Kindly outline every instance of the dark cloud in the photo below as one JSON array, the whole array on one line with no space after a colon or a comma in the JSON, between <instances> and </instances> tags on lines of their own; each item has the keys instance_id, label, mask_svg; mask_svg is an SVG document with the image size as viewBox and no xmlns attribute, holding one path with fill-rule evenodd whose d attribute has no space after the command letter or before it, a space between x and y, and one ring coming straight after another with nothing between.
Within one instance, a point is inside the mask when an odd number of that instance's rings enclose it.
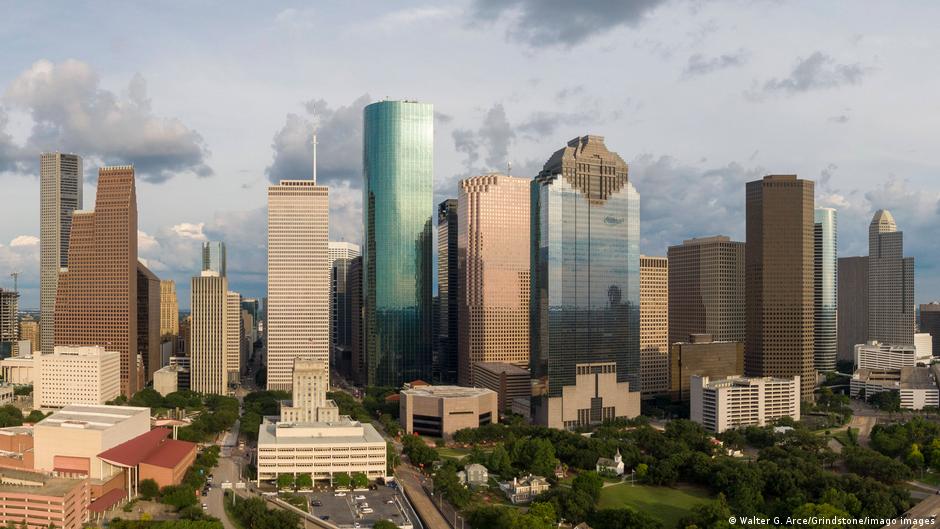
<instances>
[{"instance_id":1,"label":"dark cloud","mask_svg":"<svg viewBox=\"0 0 940 529\"><path fill-rule=\"evenodd\" d=\"M57 64L41 59L13 81L6 92L5 100L11 105L28 111L33 121L33 128L23 150L38 158L38 152L53 150L76 152L108 164L126 163L135 165L137 173L144 180L155 183L164 182L179 173L188 172L203 177L212 175L212 170L206 163L209 151L201 135L176 118L159 117L153 113L144 78L138 74L133 77L122 96L99 87L99 75L87 64L72 59ZM9 157L3 151L3 137L0 137L0 165Z\"/></svg>"},{"instance_id":2,"label":"dark cloud","mask_svg":"<svg viewBox=\"0 0 940 529\"><path fill-rule=\"evenodd\" d=\"M559 126L576 126L588 123L597 123L601 120L593 113L586 113L582 114L576 113L550 112L536 112L531 115L517 127L520 133L526 138L538 141L547 138L552 137Z\"/></svg>"},{"instance_id":3,"label":"dark cloud","mask_svg":"<svg viewBox=\"0 0 940 529\"><path fill-rule=\"evenodd\" d=\"M714 57L707 57L699 53L690 56L683 74L686 78L709 74L720 70L745 65L748 59L748 53L743 49L736 52L724 54Z\"/></svg>"},{"instance_id":4,"label":"dark cloud","mask_svg":"<svg viewBox=\"0 0 940 529\"><path fill-rule=\"evenodd\" d=\"M456 129L452 132L455 148L458 152L466 155L465 165L469 171L484 172L488 170L504 170L508 158L510 145L514 142L516 135L506 116L505 110L502 104L496 103L485 114L480 128L475 131L466 128ZM477 163L480 159L484 150L486 151L485 160L487 167L479 170L475 169Z\"/></svg>"},{"instance_id":5,"label":"dark cloud","mask_svg":"<svg viewBox=\"0 0 940 529\"><path fill-rule=\"evenodd\" d=\"M555 97L557 101L563 102L573 97L583 95L585 91L584 85L577 85L573 86L564 88L556 93Z\"/></svg>"},{"instance_id":6,"label":"dark cloud","mask_svg":"<svg viewBox=\"0 0 940 529\"><path fill-rule=\"evenodd\" d=\"M14 143L12 136L6 133L6 127L9 122L8 116L4 108L0 105L0 173L7 172L23 173L27 171L28 164L24 158L24 153L22 149Z\"/></svg>"},{"instance_id":7,"label":"dark cloud","mask_svg":"<svg viewBox=\"0 0 940 529\"><path fill-rule=\"evenodd\" d=\"M848 122L849 120L850 119L848 115L842 114L840 115L832 116L829 118L829 122L840 124L844 124Z\"/></svg>"},{"instance_id":8,"label":"dark cloud","mask_svg":"<svg viewBox=\"0 0 940 529\"><path fill-rule=\"evenodd\" d=\"M535 47L565 46L569 48L582 43L592 37L622 27L636 27L648 15L667 0L583 0L579 1L559 0L475 0L471 11L473 19L478 22L493 22L505 17L509 19L508 37Z\"/></svg>"},{"instance_id":9,"label":"dark cloud","mask_svg":"<svg viewBox=\"0 0 940 529\"><path fill-rule=\"evenodd\" d=\"M788 77L771 79L767 81L757 90L752 89L749 93L749 97L757 99L766 94L780 94L791 95L816 90L833 88L860 83L869 70L858 63L848 64L840 64L831 57L819 51L806 58L800 58Z\"/></svg>"},{"instance_id":10,"label":"dark cloud","mask_svg":"<svg viewBox=\"0 0 940 529\"><path fill-rule=\"evenodd\" d=\"M310 100L304 104L305 114L287 114L284 126L275 134L273 142L273 162L264 170L269 180L275 183L283 179L310 179L312 174L312 136L316 128L318 139L318 181L327 184L345 180L358 182L361 178L362 136L362 110L372 100L366 93L347 106L332 108L322 99Z\"/></svg>"},{"instance_id":11,"label":"dark cloud","mask_svg":"<svg viewBox=\"0 0 940 529\"><path fill-rule=\"evenodd\" d=\"M453 121L453 116L451 115L436 111L434 113L435 125L447 125Z\"/></svg>"}]
</instances>

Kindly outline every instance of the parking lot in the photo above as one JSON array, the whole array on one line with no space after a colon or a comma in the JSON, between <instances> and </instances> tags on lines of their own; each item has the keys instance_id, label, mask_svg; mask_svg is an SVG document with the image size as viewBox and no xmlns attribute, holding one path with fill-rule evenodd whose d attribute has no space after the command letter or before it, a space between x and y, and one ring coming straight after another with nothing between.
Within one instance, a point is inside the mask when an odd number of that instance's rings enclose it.
<instances>
[{"instance_id":1,"label":"parking lot","mask_svg":"<svg viewBox=\"0 0 940 529\"><path fill-rule=\"evenodd\" d=\"M362 529L371 528L378 520L389 520L401 527L411 526L415 524L416 516L405 501L400 492L396 489L381 486L376 490L347 492L345 496L339 497L335 496L333 492L317 492L307 494L310 502L310 512L315 516L323 518L337 526L353 528L357 522ZM370 513L363 513L359 505L365 503L374 511ZM313 504L318 501L322 504L318 506ZM354 499L361 496L365 499Z\"/></svg>"}]
</instances>

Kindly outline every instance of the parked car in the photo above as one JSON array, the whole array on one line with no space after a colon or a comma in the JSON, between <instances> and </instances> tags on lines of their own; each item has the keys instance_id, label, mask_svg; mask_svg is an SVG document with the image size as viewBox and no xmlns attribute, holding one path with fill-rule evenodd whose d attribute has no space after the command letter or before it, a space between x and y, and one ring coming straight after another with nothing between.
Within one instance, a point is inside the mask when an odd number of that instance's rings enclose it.
<instances>
[{"instance_id":1,"label":"parked car","mask_svg":"<svg viewBox=\"0 0 940 529\"><path fill-rule=\"evenodd\" d=\"M386 504L393 504L395 503L394 500L390 499L385 501Z\"/></svg>"},{"instance_id":2,"label":"parked car","mask_svg":"<svg viewBox=\"0 0 940 529\"><path fill-rule=\"evenodd\" d=\"M322 506L322 502L319 500L313 500L311 503L311 505L315 507L319 507Z\"/></svg>"},{"instance_id":3,"label":"parked car","mask_svg":"<svg viewBox=\"0 0 940 529\"><path fill-rule=\"evenodd\" d=\"M345 497L346 495L346 493L344 492L335 492L334 495L336 497Z\"/></svg>"},{"instance_id":4,"label":"parked car","mask_svg":"<svg viewBox=\"0 0 940 529\"><path fill-rule=\"evenodd\" d=\"M361 508L361 513L366 514L370 514L374 512L375 511L371 508L363 508L362 510Z\"/></svg>"},{"instance_id":5,"label":"parked car","mask_svg":"<svg viewBox=\"0 0 940 529\"><path fill-rule=\"evenodd\" d=\"M330 516L326 515L322 515L324 516L320 516L320 519L326 521L330 519Z\"/></svg>"},{"instance_id":6,"label":"parked car","mask_svg":"<svg viewBox=\"0 0 940 529\"><path fill-rule=\"evenodd\" d=\"M354 498L354 500L365 500L365 496L363 495L356 495Z\"/></svg>"},{"instance_id":7,"label":"parked car","mask_svg":"<svg viewBox=\"0 0 940 529\"><path fill-rule=\"evenodd\" d=\"M202 509L204 510L208 510L208 507L206 503L202 503Z\"/></svg>"}]
</instances>

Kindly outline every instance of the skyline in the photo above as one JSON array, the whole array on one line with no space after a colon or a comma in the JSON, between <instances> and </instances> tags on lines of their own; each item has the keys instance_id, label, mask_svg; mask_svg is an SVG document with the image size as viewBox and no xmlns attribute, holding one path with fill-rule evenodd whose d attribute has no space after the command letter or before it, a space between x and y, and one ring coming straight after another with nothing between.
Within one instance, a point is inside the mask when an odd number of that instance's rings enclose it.
<instances>
[{"instance_id":1,"label":"skyline","mask_svg":"<svg viewBox=\"0 0 940 529\"><path fill-rule=\"evenodd\" d=\"M782 25L802 13L801 4L650 2L645 9L557 6L588 21L565 28L557 44L545 43L554 19L523 1L498 9L483 1L436 9L419 4L388 12L380 3L353 13L332 5L304 9L250 5L220 13L212 3L189 9L170 4L157 16L145 6L85 6L74 19L43 5L16 9L0 29L10 46L0 51L0 178L6 201L0 236L0 286L12 287L11 271L21 271L22 308L38 308L39 151L73 150L85 159L85 209L95 199L94 179L100 163L133 163L139 174L140 254L158 277L176 280L182 307L189 307L188 278L198 274L201 242L220 239L228 245L231 289L259 298L265 292L265 186L282 178L310 178L311 110L319 114L319 182L331 187L331 239L361 243L362 107L386 94L435 104L434 204L457 195L456 179L513 166L512 175L533 178L557 145L584 134L598 134L630 164L630 176L642 196L641 253L665 256L666 248L691 237L721 234L744 240L744 183L769 174L793 174L817 181L816 205L840 210L839 256L867 255L866 227L875 209L890 209L905 235L905 253L917 259L917 304L936 299L940 281L933 273L940 253L932 238L938 215L935 148L936 113L928 113L938 79L922 68L938 51L926 13L938 7L926 3L918 12L873 3L865 10L816 5L817 19ZM54 36L28 31L41 17L44 24L80 35L66 50ZM610 82L590 82L598 64L612 65ZM764 42L768 30L792 44L785 48ZM106 33L82 31L91 20L114 29ZM606 24L587 23L601 12ZM116 122L103 121L108 111L121 118Z\"/></svg>"}]
</instances>

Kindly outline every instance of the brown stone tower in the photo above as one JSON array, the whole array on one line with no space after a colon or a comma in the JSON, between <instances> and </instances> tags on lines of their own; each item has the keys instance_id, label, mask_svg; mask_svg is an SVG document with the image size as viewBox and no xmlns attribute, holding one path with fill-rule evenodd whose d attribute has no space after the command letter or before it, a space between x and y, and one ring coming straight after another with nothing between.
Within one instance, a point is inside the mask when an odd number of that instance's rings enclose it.
<instances>
[{"instance_id":1,"label":"brown stone tower","mask_svg":"<svg viewBox=\"0 0 940 529\"><path fill-rule=\"evenodd\" d=\"M60 274L55 310L55 345L100 346L120 353L122 395L131 396L138 390L137 331L137 212L134 168L130 165L99 168L96 202L94 212L80 211L74 212L68 257L68 269Z\"/></svg>"}]
</instances>

